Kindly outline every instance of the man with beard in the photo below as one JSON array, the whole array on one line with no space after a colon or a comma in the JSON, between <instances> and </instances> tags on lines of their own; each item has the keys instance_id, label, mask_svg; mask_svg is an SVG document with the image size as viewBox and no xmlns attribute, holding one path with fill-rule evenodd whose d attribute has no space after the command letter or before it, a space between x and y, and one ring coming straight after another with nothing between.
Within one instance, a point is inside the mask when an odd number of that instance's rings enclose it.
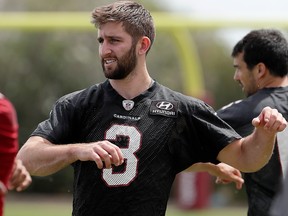
<instances>
[{"instance_id":1,"label":"man with beard","mask_svg":"<svg viewBox=\"0 0 288 216\"><path fill-rule=\"evenodd\" d=\"M154 40L155 30L151 14L141 5L131 1L118 1L112 4L96 8L92 13L92 21L98 29L99 53L104 73L107 80L83 90L69 94L59 99L54 106L48 119L39 124L35 131L19 151L18 155L32 175L45 176L56 172L69 165L73 165L74 173L73 216L118 215L123 216L164 216L171 187L176 174L198 162L207 162L216 163L222 161L244 171L254 171L262 167L270 158L277 132L283 130L287 123L278 110L267 107L253 121L255 132L243 139L228 125L214 114L213 109L201 101L181 94L161 85L150 77L146 65L146 56Z\"/></svg>"}]
</instances>

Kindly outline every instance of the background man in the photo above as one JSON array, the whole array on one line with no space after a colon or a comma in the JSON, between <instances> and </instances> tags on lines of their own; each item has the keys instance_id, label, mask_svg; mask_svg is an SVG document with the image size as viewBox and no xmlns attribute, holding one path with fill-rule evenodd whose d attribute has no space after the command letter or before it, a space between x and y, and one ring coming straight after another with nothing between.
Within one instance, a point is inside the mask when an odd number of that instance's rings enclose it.
<instances>
[{"instance_id":1,"label":"background man","mask_svg":"<svg viewBox=\"0 0 288 216\"><path fill-rule=\"evenodd\" d=\"M253 30L240 40L234 47L232 52L233 62L235 69L234 80L238 82L247 98L232 103L224 107L217 112L218 116L232 126L241 136L245 136L251 133L254 129L251 120L260 113L264 107L269 106L278 110L288 120L288 80L287 76L288 68L288 42L280 31L273 29L260 29L258 30ZM282 143L279 135L278 142L275 146L272 157L267 165L257 172L249 173L245 173L244 177L248 200L248 216L264 216L268 215L270 206L275 194L277 191L287 164L282 162L288 159L286 148L288 143Z\"/></svg>"}]
</instances>

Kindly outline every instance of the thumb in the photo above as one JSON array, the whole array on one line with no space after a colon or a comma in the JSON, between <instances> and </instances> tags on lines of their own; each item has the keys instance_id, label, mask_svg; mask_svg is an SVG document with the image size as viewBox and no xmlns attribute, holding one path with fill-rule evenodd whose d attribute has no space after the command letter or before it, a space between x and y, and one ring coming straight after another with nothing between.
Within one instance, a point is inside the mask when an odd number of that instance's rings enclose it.
<instances>
[{"instance_id":1,"label":"thumb","mask_svg":"<svg viewBox=\"0 0 288 216\"><path fill-rule=\"evenodd\" d=\"M252 125L255 127L258 127L260 125L261 121L259 117L255 117L252 121Z\"/></svg>"}]
</instances>

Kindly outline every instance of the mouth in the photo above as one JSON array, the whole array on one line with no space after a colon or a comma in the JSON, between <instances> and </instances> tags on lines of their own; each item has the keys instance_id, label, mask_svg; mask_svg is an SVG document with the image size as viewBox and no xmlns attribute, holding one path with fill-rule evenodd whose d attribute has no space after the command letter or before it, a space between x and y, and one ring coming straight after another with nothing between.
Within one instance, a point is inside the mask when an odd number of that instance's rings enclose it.
<instances>
[{"instance_id":1,"label":"mouth","mask_svg":"<svg viewBox=\"0 0 288 216\"><path fill-rule=\"evenodd\" d=\"M109 65L117 61L115 60L117 59L104 59L104 63L105 65Z\"/></svg>"},{"instance_id":2,"label":"mouth","mask_svg":"<svg viewBox=\"0 0 288 216\"><path fill-rule=\"evenodd\" d=\"M239 81L237 81L239 86L242 88L243 88L243 84Z\"/></svg>"}]
</instances>

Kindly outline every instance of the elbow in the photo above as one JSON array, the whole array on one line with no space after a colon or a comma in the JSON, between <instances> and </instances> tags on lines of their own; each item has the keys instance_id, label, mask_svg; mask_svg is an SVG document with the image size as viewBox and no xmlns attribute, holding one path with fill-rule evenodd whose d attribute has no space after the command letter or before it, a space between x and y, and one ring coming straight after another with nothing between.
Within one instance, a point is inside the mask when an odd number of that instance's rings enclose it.
<instances>
[{"instance_id":1,"label":"elbow","mask_svg":"<svg viewBox=\"0 0 288 216\"><path fill-rule=\"evenodd\" d=\"M246 160L245 166L242 167L241 171L247 173L251 173L259 171L261 169L269 163L271 156L272 155L263 155L262 157L258 158L258 160L254 158L255 159L249 162Z\"/></svg>"},{"instance_id":2,"label":"elbow","mask_svg":"<svg viewBox=\"0 0 288 216\"><path fill-rule=\"evenodd\" d=\"M259 163L257 163L257 162L246 166L246 167L241 170L242 172L247 173L251 173L256 172L260 170L266 165L268 164L269 160L267 161L263 161Z\"/></svg>"}]
</instances>

